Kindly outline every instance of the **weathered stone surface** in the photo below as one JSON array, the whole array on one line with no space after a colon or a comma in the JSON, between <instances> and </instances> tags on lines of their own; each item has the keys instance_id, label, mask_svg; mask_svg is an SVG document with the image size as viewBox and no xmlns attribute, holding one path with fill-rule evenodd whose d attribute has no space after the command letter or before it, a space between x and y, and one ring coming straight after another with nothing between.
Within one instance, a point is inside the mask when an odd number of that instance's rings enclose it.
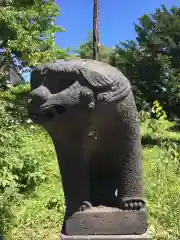
<instances>
[{"instance_id":1,"label":"weathered stone surface","mask_svg":"<svg viewBox=\"0 0 180 240\"><path fill-rule=\"evenodd\" d=\"M82 236L78 235L74 236L61 235L60 240L152 240L152 238L148 232L144 233L146 234L138 235L88 235Z\"/></svg>"},{"instance_id":2,"label":"weathered stone surface","mask_svg":"<svg viewBox=\"0 0 180 240\"><path fill-rule=\"evenodd\" d=\"M126 234L124 235L130 234L128 235L142 234L147 231L147 218L145 208L138 211L125 211L113 208L109 208L105 207L100 209L96 208L82 212L77 212L70 217L66 222L66 234L69 235L106 235L121 235Z\"/></svg>"},{"instance_id":3,"label":"weathered stone surface","mask_svg":"<svg viewBox=\"0 0 180 240\"><path fill-rule=\"evenodd\" d=\"M117 234L119 228L125 235L130 231L138 233L146 230L147 223L144 213L145 203L143 198L142 169L141 139L138 113L129 81L119 70L107 64L91 60L85 60L79 59L66 61L62 60L42 65L33 70L31 80L31 84L32 90L30 95L32 99L28 107L28 111L34 121L42 126L47 130L53 141L57 155L60 168L65 198L66 210L62 233L74 232L72 224L76 223L76 231L79 231L77 221L83 218L90 232L96 231L102 234L103 228L105 233L113 233L112 226L115 226L114 230ZM100 222L102 218L105 223L102 229L102 225L97 223L98 227L92 229L92 213L85 213L88 208L91 212L91 209L100 205L111 208L111 215L108 211L104 214L100 213ZM118 210L127 210L126 215ZM89 216L89 220L84 218L85 214ZM112 221L114 225L108 223ZM137 223L134 222L136 218Z\"/></svg>"}]
</instances>

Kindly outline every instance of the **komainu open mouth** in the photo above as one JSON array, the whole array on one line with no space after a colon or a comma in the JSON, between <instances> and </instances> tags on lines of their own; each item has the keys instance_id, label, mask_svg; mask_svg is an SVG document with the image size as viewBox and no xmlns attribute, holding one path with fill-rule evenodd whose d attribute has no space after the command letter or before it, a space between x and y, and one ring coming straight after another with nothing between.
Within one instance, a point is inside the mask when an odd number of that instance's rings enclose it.
<instances>
[{"instance_id":1,"label":"komainu open mouth","mask_svg":"<svg viewBox=\"0 0 180 240\"><path fill-rule=\"evenodd\" d=\"M66 109L62 106L57 105L55 106L51 106L41 109L42 110L38 113L33 112L29 114L34 122L45 122L51 120L56 117L61 115L66 112Z\"/></svg>"}]
</instances>

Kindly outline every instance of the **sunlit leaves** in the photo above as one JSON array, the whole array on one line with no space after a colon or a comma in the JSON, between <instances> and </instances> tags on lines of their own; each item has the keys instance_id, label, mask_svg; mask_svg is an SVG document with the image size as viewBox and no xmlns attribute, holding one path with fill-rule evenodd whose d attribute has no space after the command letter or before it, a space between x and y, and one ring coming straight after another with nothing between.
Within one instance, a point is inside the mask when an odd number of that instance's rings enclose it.
<instances>
[{"instance_id":1,"label":"sunlit leaves","mask_svg":"<svg viewBox=\"0 0 180 240\"><path fill-rule=\"evenodd\" d=\"M12 1L7 1L2 4L3 7L0 8L0 30L1 34L0 39L0 48L4 47L8 50L10 54L15 54L19 59L25 65L33 66L45 61L57 58L63 58L66 53L57 47L54 42L54 33L64 31L64 29L56 25L55 22L56 18L59 14L59 8L54 1L32 0L16 0Z\"/></svg>"}]
</instances>

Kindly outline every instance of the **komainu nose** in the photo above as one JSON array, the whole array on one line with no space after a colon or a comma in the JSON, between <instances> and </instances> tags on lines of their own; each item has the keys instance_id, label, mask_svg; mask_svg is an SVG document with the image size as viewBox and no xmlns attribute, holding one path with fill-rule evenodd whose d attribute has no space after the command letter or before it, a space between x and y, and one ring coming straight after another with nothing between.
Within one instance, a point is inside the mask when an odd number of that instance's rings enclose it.
<instances>
[{"instance_id":1,"label":"komainu nose","mask_svg":"<svg viewBox=\"0 0 180 240\"><path fill-rule=\"evenodd\" d=\"M47 99L51 94L49 90L44 86L39 86L39 87L35 89L30 92L30 98L34 99L32 100L37 100L46 101Z\"/></svg>"}]
</instances>

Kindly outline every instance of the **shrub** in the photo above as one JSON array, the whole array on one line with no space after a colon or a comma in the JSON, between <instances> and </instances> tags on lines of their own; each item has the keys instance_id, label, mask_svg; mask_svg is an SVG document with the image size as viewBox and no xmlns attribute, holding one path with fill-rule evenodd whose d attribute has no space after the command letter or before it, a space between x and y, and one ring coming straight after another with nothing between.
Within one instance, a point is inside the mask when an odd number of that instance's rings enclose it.
<instances>
[{"instance_id":1,"label":"shrub","mask_svg":"<svg viewBox=\"0 0 180 240\"><path fill-rule=\"evenodd\" d=\"M36 186L38 186L41 182L45 180L45 175L41 166L41 159L38 159L37 154L33 154L32 144L32 132L34 127L30 121L29 122L25 106L24 95L27 90L26 86L18 86L20 87L13 88L6 92L2 92L0 96L0 197L0 223L1 231L7 231L9 225L8 223L11 217L11 205L16 201L18 201L19 197L24 193L35 190ZM26 128L28 128L31 135L28 137Z\"/></svg>"}]
</instances>

